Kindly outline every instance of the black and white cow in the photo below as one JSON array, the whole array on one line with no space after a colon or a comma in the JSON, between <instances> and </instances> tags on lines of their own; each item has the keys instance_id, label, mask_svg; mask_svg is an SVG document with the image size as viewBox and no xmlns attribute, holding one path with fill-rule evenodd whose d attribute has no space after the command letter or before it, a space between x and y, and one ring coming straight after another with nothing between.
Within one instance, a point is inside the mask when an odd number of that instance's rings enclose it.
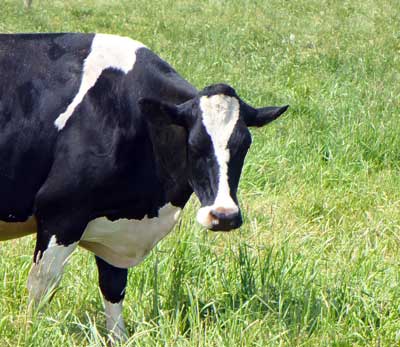
<instances>
[{"instance_id":1,"label":"black and white cow","mask_svg":"<svg viewBox=\"0 0 400 347\"><path fill-rule=\"evenodd\" d=\"M118 337L126 335L121 312L127 277L127 269L140 263L150 251L173 227L190 196L194 191L201 204L196 220L207 229L225 231L237 228L243 223L236 194L244 158L252 141L247 126L264 126L286 111L287 106L255 109L240 99L232 87L222 84L211 85L200 92L176 73L173 68L142 44L129 38L100 34L0 34L0 198L0 239L5 240L36 232L37 240L28 285L31 300L38 302L59 280L68 257L79 244L96 255L100 287L104 297L108 329Z\"/></svg>"}]
</instances>

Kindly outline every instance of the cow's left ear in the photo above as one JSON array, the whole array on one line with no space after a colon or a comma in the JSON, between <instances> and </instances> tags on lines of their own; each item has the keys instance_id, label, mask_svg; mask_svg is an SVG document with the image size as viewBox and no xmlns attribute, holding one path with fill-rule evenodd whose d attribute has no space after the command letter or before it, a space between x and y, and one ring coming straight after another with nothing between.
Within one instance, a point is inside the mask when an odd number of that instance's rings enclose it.
<instances>
[{"instance_id":1,"label":"cow's left ear","mask_svg":"<svg viewBox=\"0 0 400 347\"><path fill-rule=\"evenodd\" d=\"M287 105L280 107L273 106L271 107L266 107L257 109L251 108L246 105L244 111L243 118L247 126L254 126L259 127L263 126L276 119L281 115L288 109L289 105Z\"/></svg>"},{"instance_id":2,"label":"cow's left ear","mask_svg":"<svg viewBox=\"0 0 400 347\"><path fill-rule=\"evenodd\" d=\"M172 124L182 126L186 125L184 113L180 110L179 106L169 103L164 102L156 99L148 98L141 98L138 103L140 110L144 115L147 120L160 124Z\"/></svg>"}]
</instances>

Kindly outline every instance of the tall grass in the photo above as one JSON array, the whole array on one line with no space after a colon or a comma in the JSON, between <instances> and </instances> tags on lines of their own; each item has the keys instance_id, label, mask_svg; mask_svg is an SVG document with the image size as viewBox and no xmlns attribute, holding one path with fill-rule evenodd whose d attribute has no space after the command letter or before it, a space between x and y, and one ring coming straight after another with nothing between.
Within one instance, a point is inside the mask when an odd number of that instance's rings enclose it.
<instances>
[{"instance_id":1,"label":"tall grass","mask_svg":"<svg viewBox=\"0 0 400 347\"><path fill-rule=\"evenodd\" d=\"M239 194L246 222L241 230L228 234L207 233L195 224L193 216L198 203L193 199L173 233L159 244L144 263L131 270L124 314L131 337L125 346L395 346L400 344L400 169L400 20L399 2L386 0L322 1L279 1L211 0L153 1L35 0L31 10L25 10L21 1L3 0L0 4L0 32L74 31L114 33L129 36L143 42L168 61L197 88L221 81L232 84L244 99L256 106L290 103L291 107L287 115L266 128L252 131L254 140L244 168ZM35 241L29 238L0 244L0 346L106 346L105 323L94 260L88 252L80 251L73 256L55 299L39 314L28 315L25 284Z\"/></svg>"}]
</instances>

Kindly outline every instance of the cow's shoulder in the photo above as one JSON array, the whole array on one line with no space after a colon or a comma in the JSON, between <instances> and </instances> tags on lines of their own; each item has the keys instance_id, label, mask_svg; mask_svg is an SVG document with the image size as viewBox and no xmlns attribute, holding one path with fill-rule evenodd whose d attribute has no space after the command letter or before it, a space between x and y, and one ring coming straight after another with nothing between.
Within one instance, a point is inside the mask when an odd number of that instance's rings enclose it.
<instances>
[{"instance_id":1,"label":"cow's shoulder","mask_svg":"<svg viewBox=\"0 0 400 347\"><path fill-rule=\"evenodd\" d=\"M133 67L136 59L136 53L138 49L146 47L140 42L127 37L107 34L96 34L93 39L91 47L91 51L85 63L89 68L94 66L105 69L106 68L113 67L121 70L126 73L130 71Z\"/></svg>"}]
</instances>

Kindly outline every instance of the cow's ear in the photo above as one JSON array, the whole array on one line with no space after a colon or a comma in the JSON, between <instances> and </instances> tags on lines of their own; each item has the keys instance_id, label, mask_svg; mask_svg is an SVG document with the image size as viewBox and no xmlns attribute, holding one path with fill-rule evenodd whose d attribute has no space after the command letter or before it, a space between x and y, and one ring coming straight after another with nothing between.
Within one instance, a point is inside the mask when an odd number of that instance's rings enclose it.
<instances>
[{"instance_id":1,"label":"cow's ear","mask_svg":"<svg viewBox=\"0 0 400 347\"><path fill-rule=\"evenodd\" d=\"M163 124L172 124L182 126L186 125L184 113L180 110L179 106L169 103L164 102L156 99L148 98L143 98L139 100L139 107L145 118L149 121L154 123Z\"/></svg>"},{"instance_id":2,"label":"cow's ear","mask_svg":"<svg viewBox=\"0 0 400 347\"><path fill-rule=\"evenodd\" d=\"M263 126L276 119L281 115L288 109L289 105L287 105L280 107L273 106L256 109L250 107L247 105L245 106L243 118L247 126L254 126L259 127Z\"/></svg>"}]
</instances>

